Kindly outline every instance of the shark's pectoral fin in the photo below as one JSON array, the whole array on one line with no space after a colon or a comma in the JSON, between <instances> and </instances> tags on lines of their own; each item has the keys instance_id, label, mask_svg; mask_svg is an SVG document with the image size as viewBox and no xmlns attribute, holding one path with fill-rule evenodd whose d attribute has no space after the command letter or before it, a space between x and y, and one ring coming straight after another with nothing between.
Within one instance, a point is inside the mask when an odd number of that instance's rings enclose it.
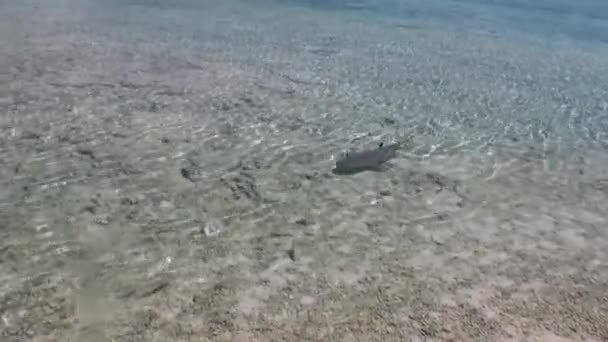
<instances>
[{"instance_id":1,"label":"shark's pectoral fin","mask_svg":"<svg viewBox=\"0 0 608 342\"><path fill-rule=\"evenodd\" d=\"M374 170L374 171L383 172L391 169L395 166L393 164L389 162L386 162L382 164L375 167Z\"/></svg>"}]
</instances>

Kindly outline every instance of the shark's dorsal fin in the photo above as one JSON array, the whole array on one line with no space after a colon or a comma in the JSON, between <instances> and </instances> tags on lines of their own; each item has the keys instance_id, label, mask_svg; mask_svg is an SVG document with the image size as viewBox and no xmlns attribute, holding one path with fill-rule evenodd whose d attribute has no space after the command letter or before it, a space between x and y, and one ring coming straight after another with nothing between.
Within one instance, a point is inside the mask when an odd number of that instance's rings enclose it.
<instances>
[{"instance_id":1,"label":"shark's dorsal fin","mask_svg":"<svg viewBox=\"0 0 608 342\"><path fill-rule=\"evenodd\" d=\"M379 142L379 148L382 149L384 144L382 141L380 144Z\"/></svg>"}]
</instances>

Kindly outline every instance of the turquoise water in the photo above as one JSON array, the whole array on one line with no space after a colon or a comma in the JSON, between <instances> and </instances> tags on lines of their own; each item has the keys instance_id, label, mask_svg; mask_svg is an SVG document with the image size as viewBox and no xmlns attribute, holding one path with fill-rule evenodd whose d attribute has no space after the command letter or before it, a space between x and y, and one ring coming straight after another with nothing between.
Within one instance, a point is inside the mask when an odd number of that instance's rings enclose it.
<instances>
[{"instance_id":1,"label":"turquoise water","mask_svg":"<svg viewBox=\"0 0 608 342\"><path fill-rule=\"evenodd\" d=\"M577 7L560 2L456 1L283 1L227 2L220 6L212 2L180 1L168 4L162 1L128 1L118 3L106 2L100 11L95 2L90 15L101 23L126 25L114 32L127 40L136 37L142 44L158 32L160 41L173 49L191 48L217 52L218 58L252 66L254 70L281 73L297 62L292 68L331 76L341 92L340 83L355 84L367 94L344 93L346 101L351 95L377 97L390 115L405 117L417 115L417 127L429 120L444 121L443 126L459 126L470 135L486 134L502 140L521 140L534 144L550 143L557 146L564 140L571 147L605 148L606 114L606 83L603 77L608 28L601 14L607 11L605 3L588 1ZM400 91L413 92L414 77L426 83L439 97L435 103L426 103L428 115L400 110L396 104ZM331 56L297 55L297 50L318 44ZM465 89L461 83L466 76L480 81L469 86L485 89ZM341 49L350 48L356 48L361 60L357 61L354 56L340 53ZM441 35L450 42L428 39L426 30ZM451 74L435 75L442 64ZM425 66L422 58L432 59ZM340 21L350 24L340 28ZM576 61L568 59L577 53ZM453 113L460 111L472 112L468 114ZM358 31L349 33L347 27ZM295 15L289 23L288 15ZM522 97L535 98L531 102Z\"/></svg>"}]
</instances>

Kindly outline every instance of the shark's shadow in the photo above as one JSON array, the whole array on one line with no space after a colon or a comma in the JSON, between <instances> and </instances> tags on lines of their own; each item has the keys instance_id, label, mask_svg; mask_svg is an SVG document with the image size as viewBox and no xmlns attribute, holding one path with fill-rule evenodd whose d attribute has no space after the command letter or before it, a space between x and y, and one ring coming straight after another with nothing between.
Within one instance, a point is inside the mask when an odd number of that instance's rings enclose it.
<instances>
[{"instance_id":1,"label":"shark's shadow","mask_svg":"<svg viewBox=\"0 0 608 342\"><path fill-rule=\"evenodd\" d=\"M399 148L399 144L394 144L386 146L381 142L377 148L364 150L360 151L350 152L346 154L341 158L336 161L336 166L331 172L336 175L352 175L366 171L379 172L387 170L390 166L387 162L397 156L397 149Z\"/></svg>"}]
</instances>

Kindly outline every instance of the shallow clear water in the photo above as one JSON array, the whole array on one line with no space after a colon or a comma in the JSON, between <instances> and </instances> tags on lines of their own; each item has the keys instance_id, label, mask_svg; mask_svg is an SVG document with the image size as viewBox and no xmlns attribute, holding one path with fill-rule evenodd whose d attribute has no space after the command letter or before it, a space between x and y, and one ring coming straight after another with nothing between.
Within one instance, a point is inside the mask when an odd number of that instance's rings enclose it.
<instances>
[{"instance_id":1,"label":"shallow clear water","mask_svg":"<svg viewBox=\"0 0 608 342\"><path fill-rule=\"evenodd\" d=\"M608 236L606 232L608 115L608 7L602 2L588 0L579 5L563 1L261 1L130 0L126 1L0 1L0 317L2 341L113 341L362 340L598 340L607 339ZM404 143L397 156L379 171L340 176L330 172L344 150L373 148L394 141Z\"/></svg>"}]
</instances>

